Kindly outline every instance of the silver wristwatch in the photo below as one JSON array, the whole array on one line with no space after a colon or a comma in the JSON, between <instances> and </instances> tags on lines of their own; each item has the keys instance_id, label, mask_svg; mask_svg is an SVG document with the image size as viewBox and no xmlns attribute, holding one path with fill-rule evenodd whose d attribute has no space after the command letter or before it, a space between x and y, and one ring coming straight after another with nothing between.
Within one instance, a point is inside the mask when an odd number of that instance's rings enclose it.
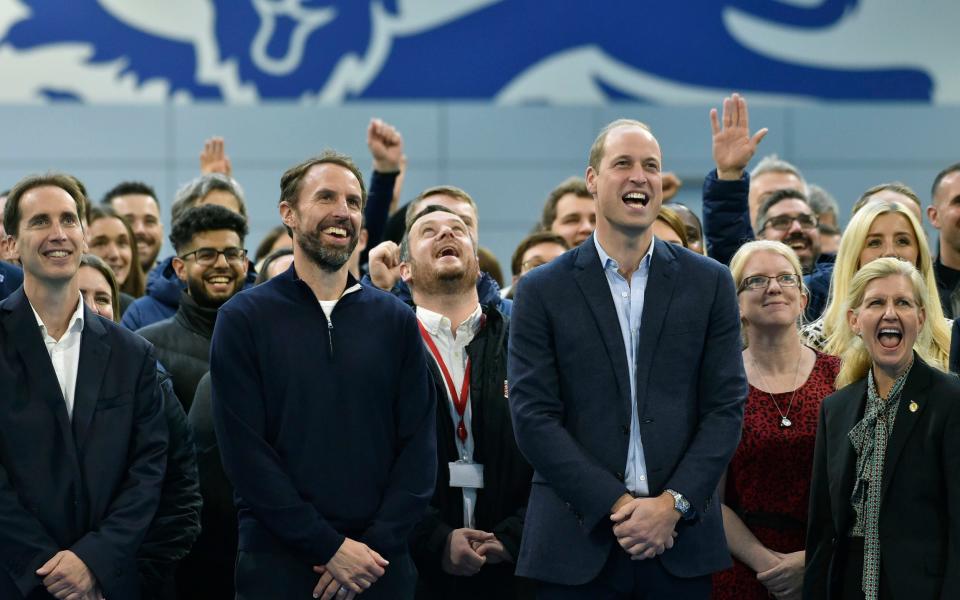
<instances>
[{"instance_id":1,"label":"silver wristwatch","mask_svg":"<svg viewBox=\"0 0 960 600\"><path fill-rule=\"evenodd\" d=\"M687 517L690 512L691 506L688 500L683 495L676 491L671 489L664 490L674 498L674 509L678 511L682 517Z\"/></svg>"}]
</instances>

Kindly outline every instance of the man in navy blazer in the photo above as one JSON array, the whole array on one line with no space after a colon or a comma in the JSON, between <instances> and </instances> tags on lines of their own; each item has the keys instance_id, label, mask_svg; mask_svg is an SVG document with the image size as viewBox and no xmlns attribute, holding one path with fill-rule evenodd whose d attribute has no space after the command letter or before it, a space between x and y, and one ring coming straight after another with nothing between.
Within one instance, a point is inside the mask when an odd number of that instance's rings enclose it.
<instances>
[{"instance_id":1,"label":"man in navy blazer","mask_svg":"<svg viewBox=\"0 0 960 600\"><path fill-rule=\"evenodd\" d=\"M166 459L167 433L156 376L156 362L148 342L91 312L82 302L77 278L80 256L85 247L77 208L83 195L72 180L62 174L26 177L12 189L4 216L6 231L14 236L24 267L24 285L0 304L0 598L139 599L136 552L158 506Z\"/></svg>"},{"instance_id":2,"label":"man in navy blazer","mask_svg":"<svg viewBox=\"0 0 960 600\"><path fill-rule=\"evenodd\" d=\"M651 229L662 201L660 147L646 124L619 119L603 129L592 147L585 179L597 203L597 230L584 244L522 278L515 295L509 350L510 401L518 445L535 470L516 574L539 580L538 598L708 598L711 573L730 565L715 489L739 440L747 384L742 364L738 309L730 273L716 262L654 238Z\"/></svg>"}]
</instances>

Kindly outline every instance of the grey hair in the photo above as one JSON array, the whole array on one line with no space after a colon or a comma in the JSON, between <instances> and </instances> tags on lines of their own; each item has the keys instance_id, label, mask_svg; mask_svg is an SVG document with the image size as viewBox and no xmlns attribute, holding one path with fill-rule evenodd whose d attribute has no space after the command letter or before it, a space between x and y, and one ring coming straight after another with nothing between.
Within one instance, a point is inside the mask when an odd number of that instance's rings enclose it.
<instances>
[{"instance_id":1,"label":"grey hair","mask_svg":"<svg viewBox=\"0 0 960 600\"><path fill-rule=\"evenodd\" d=\"M750 172L751 179L767 173L786 173L791 174L798 178L803 184L801 191L807 194L808 190L806 181L798 168L791 163L782 159L776 154L770 154L761 159Z\"/></svg>"},{"instance_id":2,"label":"grey hair","mask_svg":"<svg viewBox=\"0 0 960 600\"><path fill-rule=\"evenodd\" d=\"M241 215L246 221L247 215L243 189L237 181L231 177L218 173L209 173L196 178L183 185L177 192L171 208L172 221L176 221L187 209L192 207L211 192L219 190L230 193L237 198Z\"/></svg>"}]
</instances>

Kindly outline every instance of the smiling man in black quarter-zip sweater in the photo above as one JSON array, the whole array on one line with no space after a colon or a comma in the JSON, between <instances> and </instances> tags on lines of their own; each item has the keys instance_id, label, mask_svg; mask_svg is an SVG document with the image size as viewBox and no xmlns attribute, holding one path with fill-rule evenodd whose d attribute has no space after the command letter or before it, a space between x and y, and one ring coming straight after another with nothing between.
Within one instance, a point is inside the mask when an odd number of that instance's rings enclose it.
<instances>
[{"instance_id":1,"label":"smiling man in black quarter-zip sweater","mask_svg":"<svg viewBox=\"0 0 960 600\"><path fill-rule=\"evenodd\" d=\"M235 488L239 512L239 549L236 578L238 600L304 597L351 598L362 591L364 600L412 598L416 576L405 539L430 502L436 476L435 399L414 314L402 302L379 290L359 285L349 274L346 263L357 242L365 195L360 173L348 156L328 152L289 169L281 179L280 215L294 238L294 266L266 283L238 294L220 309L211 346L211 371L214 421L224 467Z\"/></svg>"}]
</instances>

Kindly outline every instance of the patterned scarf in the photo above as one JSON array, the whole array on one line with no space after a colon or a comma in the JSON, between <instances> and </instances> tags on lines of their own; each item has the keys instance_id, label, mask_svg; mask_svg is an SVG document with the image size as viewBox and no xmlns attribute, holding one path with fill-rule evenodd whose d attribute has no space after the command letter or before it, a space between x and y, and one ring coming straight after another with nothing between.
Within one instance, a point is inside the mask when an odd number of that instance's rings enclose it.
<instances>
[{"instance_id":1,"label":"patterned scarf","mask_svg":"<svg viewBox=\"0 0 960 600\"><path fill-rule=\"evenodd\" d=\"M862 587L866 600L876 600L878 596L880 565L879 524L882 479L888 440L893 427L902 389L912 367L913 362L894 383L887 398L881 398L877 390L872 369L868 370L867 402L864 416L849 433L850 440L857 454L856 467L857 476L851 499L856 515L853 534L862 533L864 538L864 565Z\"/></svg>"}]
</instances>

